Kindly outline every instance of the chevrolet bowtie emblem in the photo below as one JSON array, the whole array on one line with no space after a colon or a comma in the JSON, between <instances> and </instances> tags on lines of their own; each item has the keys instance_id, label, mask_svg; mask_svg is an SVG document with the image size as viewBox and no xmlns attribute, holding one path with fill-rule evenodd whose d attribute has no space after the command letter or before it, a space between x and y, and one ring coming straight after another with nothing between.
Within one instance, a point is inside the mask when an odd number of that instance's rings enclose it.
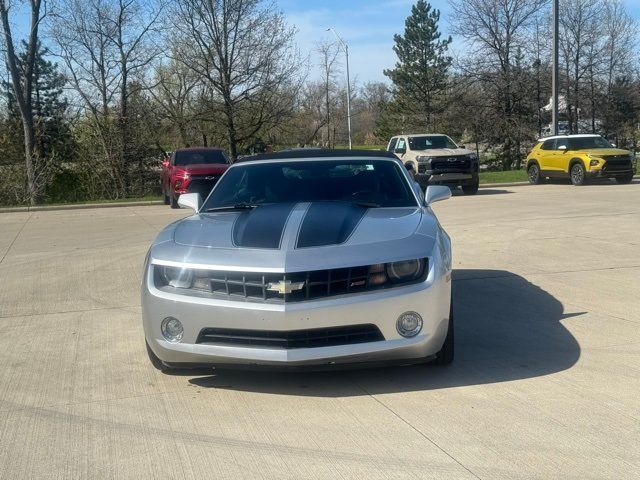
<instances>
[{"instance_id":1,"label":"chevrolet bowtie emblem","mask_svg":"<svg viewBox=\"0 0 640 480\"><path fill-rule=\"evenodd\" d=\"M289 280L284 281L274 282L268 284L268 290L276 292L280 294L289 294L295 291L301 290L304 286L306 282L292 282Z\"/></svg>"}]
</instances>

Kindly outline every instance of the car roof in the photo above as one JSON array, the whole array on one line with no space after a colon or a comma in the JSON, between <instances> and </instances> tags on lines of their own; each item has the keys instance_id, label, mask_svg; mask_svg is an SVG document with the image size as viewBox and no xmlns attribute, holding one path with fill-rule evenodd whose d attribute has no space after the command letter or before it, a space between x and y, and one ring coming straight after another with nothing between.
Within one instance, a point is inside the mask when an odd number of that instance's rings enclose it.
<instances>
[{"instance_id":1,"label":"car roof","mask_svg":"<svg viewBox=\"0 0 640 480\"><path fill-rule=\"evenodd\" d=\"M296 150L288 150L270 153L266 153L249 156L239 159L234 163L242 163L250 161L277 160L311 159L326 158L326 159L355 157L362 158L369 158L392 159L397 161L398 157L393 153L382 150L354 150L332 149L298 149Z\"/></svg>"},{"instance_id":2,"label":"car roof","mask_svg":"<svg viewBox=\"0 0 640 480\"><path fill-rule=\"evenodd\" d=\"M209 151L224 151L224 149L220 147L186 147L184 148L180 148L175 150L175 152L190 152Z\"/></svg>"},{"instance_id":3,"label":"car roof","mask_svg":"<svg viewBox=\"0 0 640 480\"><path fill-rule=\"evenodd\" d=\"M410 133L408 134L403 134L395 135L394 137L406 136L407 137L416 137L435 136L443 136L448 137L448 135L440 133L426 133L428 134L423 133L419 134L414 134Z\"/></svg>"},{"instance_id":4,"label":"car roof","mask_svg":"<svg viewBox=\"0 0 640 480\"><path fill-rule=\"evenodd\" d=\"M595 134L573 134L569 135L560 135L545 137L538 139L539 142L543 142L549 140L563 138L586 138L601 137L601 135Z\"/></svg>"}]
</instances>

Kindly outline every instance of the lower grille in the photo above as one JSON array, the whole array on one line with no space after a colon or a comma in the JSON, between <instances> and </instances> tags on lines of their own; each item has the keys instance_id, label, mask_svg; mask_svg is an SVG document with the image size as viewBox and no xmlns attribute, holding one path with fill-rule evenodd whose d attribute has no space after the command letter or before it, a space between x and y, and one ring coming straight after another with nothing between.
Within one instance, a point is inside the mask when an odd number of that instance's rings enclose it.
<instances>
[{"instance_id":1,"label":"lower grille","mask_svg":"<svg viewBox=\"0 0 640 480\"><path fill-rule=\"evenodd\" d=\"M346 326L287 331L253 330L218 328L206 328L201 331L197 339L196 344L207 344L264 347L284 349L313 348L346 345L380 341L384 340L382 333L375 325L369 324Z\"/></svg>"},{"instance_id":2,"label":"lower grille","mask_svg":"<svg viewBox=\"0 0 640 480\"><path fill-rule=\"evenodd\" d=\"M630 171L633 167L632 163L628 156L606 156L602 158L605 160L605 164L603 168L603 172L607 173L624 172Z\"/></svg>"}]
</instances>

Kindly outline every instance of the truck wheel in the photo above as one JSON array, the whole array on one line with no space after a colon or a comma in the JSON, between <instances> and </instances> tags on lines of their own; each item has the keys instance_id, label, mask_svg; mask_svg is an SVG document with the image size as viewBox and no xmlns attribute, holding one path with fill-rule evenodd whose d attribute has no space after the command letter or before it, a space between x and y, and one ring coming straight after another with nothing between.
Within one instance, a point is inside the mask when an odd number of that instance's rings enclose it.
<instances>
[{"instance_id":1,"label":"truck wheel","mask_svg":"<svg viewBox=\"0 0 640 480\"><path fill-rule=\"evenodd\" d=\"M537 163L532 163L529 167L527 171L528 175L528 180L530 184L537 185L542 183L542 179L541 172L539 167Z\"/></svg>"},{"instance_id":2,"label":"truck wheel","mask_svg":"<svg viewBox=\"0 0 640 480\"><path fill-rule=\"evenodd\" d=\"M628 184L632 182L634 176L633 174L629 174L624 176L615 177L617 183L620 184Z\"/></svg>"},{"instance_id":3,"label":"truck wheel","mask_svg":"<svg viewBox=\"0 0 640 480\"><path fill-rule=\"evenodd\" d=\"M586 173L584 167L581 162L576 162L571 168L570 175L571 181L574 186L583 186L586 182Z\"/></svg>"},{"instance_id":4,"label":"truck wheel","mask_svg":"<svg viewBox=\"0 0 640 480\"><path fill-rule=\"evenodd\" d=\"M180 207L178 203L177 198L173 195L171 195L170 200L170 204L172 209L179 209Z\"/></svg>"},{"instance_id":5,"label":"truck wheel","mask_svg":"<svg viewBox=\"0 0 640 480\"><path fill-rule=\"evenodd\" d=\"M450 314L447 334L443 345L440 351L436 354L436 358L434 363L437 365L448 365L452 363L454 358L454 324L453 307L451 304L450 310Z\"/></svg>"},{"instance_id":6,"label":"truck wheel","mask_svg":"<svg viewBox=\"0 0 640 480\"><path fill-rule=\"evenodd\" d=\"M461 188L462 188L464 194L469 195L474 195L478 192L479 186L479 179L474 179L476 180L472 183L468 184L462 184Z\"/></svg>"}]
</instances>

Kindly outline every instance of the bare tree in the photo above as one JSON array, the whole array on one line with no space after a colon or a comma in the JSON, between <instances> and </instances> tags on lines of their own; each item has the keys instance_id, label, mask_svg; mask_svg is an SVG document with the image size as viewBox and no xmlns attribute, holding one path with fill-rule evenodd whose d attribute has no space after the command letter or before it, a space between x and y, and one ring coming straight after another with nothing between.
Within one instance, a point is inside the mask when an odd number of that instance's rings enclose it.
<instances>
[{"instance_id":1,"label":"bare tree","mask_svg":"<svg viewBox=\"0 0 640 480\"><path fill-rule=\"evenodd\" d=\"M216 95L226 122L230 155L237 159L239 143L249 140L270 124L281 121L292 113L295 104L288 95L284 94L300 76L302 63L292 44L294 30L286 25L283 14L276 10L275 5L256 0L177 0L173 16L177 33L173 34L179 54L177 59L193 70L195 74L205 80Z\"/></svg>"},{"instance_id":2,"label":"bare tree","mask_svg":"<svg viewBox=\"0 0 640 480\"><path fill-rule=\"evenodd\" d=\"M152 40L162 8L161 4L139 0L61 0L51 27L51 35L54 40L73 87L82 100L83 107L92 118L95 130L107 161L112 164L111 174L120 195L127 195L129 188L128 166L131 161L129 145L129 103L132 82L140 83L146 69L160 51L160 46Z\"/></svg>"},{"instance_id":3,"label":"bare tree","mask_svg":"<svg viewBox=\"0 0 640 480\"><path fill-rule=\"evenodd\" d=\"M598 41L603 37L600 31L600 22L605 7L600 0L566 0L561 3L560 14L560 48L564 65L566 81L565 90L568 116L571 130L577 133L579 126L579 113L582 108L581 91L584 78L593 69L599 58L601 48Z\"/></svg>"},{"instance_id":4,"label":"bare tree","mask_svg":"<svg viewBox=\"0 0 640 480\"><path fill-rule=\"evenodd\" d=\"M522 96L529 93L523 89L523 57L529 49L530 28L548 0L454 0L452 4L454 23L454 32L466 40L469 44L468 56L464 66L466 74L474 76L484 84L484 91L492 93L496 122L496 131L503 140L503 154L505 167L509 167L515 158L519 159L520 144L523 130L520 125L518 111L522 104Z\"/></svg>"},{"instance_id":5,"label":"bare tree","mask_svg":"<svg viewBox=\"0 0 640 480\"><path fill-rule=\"evenodd\" d=\"M191 146L192 136L190 126L200 116L194 104L194 98L198 93L197 88L201 82L197 76L181 62L171 60L168 64L158 65L155 72L154 86L148 89L160 109L162 116L170 122L176 129L182 146Z\"/></svg>"},{"instance_id":6,"label":"bare tree","mask_svg":"<svg viewBox=\"0 0 640 480\"><path fill-rule=\"evenodd\" d=\"M18 54L15 47L11 26L10 15L12 8L16 8L18 4L11 4L9 0L0 0L0 18L4 42L6 63L11 79L13 91L20 112L24 133L24 149L27 180L27 199L31 205L35 204L39 195L40 186L38 180L38 169L40 161L40 156L37 150L37 145L34 121L33 98L32 99L34 71L39 41L39 29L43 16L41 12L41 0L29 0L30 14L30 28L27 43L26 59L21 67L18 63Z\"/></svg>"},{"instance_id":7,"label":"bare tree","mask_svg":"<svg viewBox=\"0 0 640 480\"><path fill-rule=\"evenodd\" d=\"M339 50L334 42L327 42L325 41L318 44L316 49L320 57L318 64L322 72L324 92L325 121L327 132L326 145L331 149L331 112L334 108L335 101L332 97L335 93L335 74L334 67L336 66Z\"/></svg>"}]
</instances>

